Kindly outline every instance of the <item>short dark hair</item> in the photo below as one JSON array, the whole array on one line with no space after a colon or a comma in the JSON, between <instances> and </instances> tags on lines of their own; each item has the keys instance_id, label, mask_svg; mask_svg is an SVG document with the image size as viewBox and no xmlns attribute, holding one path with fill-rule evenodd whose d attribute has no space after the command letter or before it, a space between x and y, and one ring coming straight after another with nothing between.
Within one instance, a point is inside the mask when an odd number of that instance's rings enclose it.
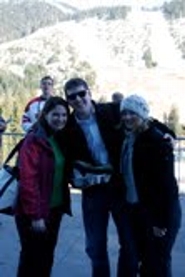
<instances>
[{"instance_id":1,"label":"short dark hair","mask_svg":"<svg viewBox=\"0 0 185 277\"><path fill-rule=\"evenodd\" d=\"M43 77L40 82L42 83L43 81L47 80L51 80L53 85L54 83L54 79L49 75L47 75Z\"/></svg>"},{"instance_id":2,"label":"short dark hair","mask_svg":"<svg viewBox=\"0 0 185 277\"><path fill-rule=\"evenodd\" d=\"M124 99L124 95L120 92L114 92L112 95L112 101L115 102L120 102Z\"/></svg>"},{"instance_id":3,"label":"short dark hair","mask_svg":"<svg viewBox=\"0 0 185 277\"><path fill-rule=\"evenodd\" d=\"M68 90L73 89L80 86L84 86L84 88L89 89L88 85L86 81L80 78L72 78L70 79L65 83L64 88L65 95L66 95Z\"/></svg>"}]
</instances>

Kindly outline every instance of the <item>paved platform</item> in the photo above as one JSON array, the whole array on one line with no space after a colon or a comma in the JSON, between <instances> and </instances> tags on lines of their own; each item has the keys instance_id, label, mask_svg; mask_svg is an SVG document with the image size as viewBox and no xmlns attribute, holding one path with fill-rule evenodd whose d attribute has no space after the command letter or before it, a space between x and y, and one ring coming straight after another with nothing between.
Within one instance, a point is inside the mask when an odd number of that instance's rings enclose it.
<instances>
[{"instance_id":1,"label":"paved platform","mask_svg":"<svg viewBox=\"0 0 185 277\"><path fill-rule=\"evenodd\" d=\"M72 217L65 216L61 225L59 239L56 251L56 255L53 270L52 277L86 277L90 276L90 263L84 251L84 235L81 217L81 206L80 201L81 195L73 190L72 196L73 204L73 212L74 216ZM0 277L16 277L16 269L18 260L19 246L19 242L13 219L14 218L0 214L0 223L1 221L0 230ZM182 225L173 252L173 277L185 277L185 194L181 194L181 201L183 209L183 216ZM108 245L111 264L112 277L116 277L116 265L118 249L117 235L112 221L110 221L109 232L109 245Z\"/></svg>"}]
</instances>

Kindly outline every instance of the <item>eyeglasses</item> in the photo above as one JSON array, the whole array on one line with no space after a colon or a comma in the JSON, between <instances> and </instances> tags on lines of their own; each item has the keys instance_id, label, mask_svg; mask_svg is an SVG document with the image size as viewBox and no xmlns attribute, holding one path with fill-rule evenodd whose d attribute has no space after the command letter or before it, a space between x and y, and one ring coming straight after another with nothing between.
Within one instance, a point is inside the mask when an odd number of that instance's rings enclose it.
<instances>
[{"instance_id":1,"label":"eyeglasses","mask_svg":"<svg viewBox=\"0 0 185 277\"><path fill-rule=\"evenodd\" d=\"M72 101L76 100L77 96L79 96L81 98L85 97L87 93L87 91L85 90L81 90L83 91L79 91L70 95L67 95L67 99Z\"/></svg>"}]
</instances>

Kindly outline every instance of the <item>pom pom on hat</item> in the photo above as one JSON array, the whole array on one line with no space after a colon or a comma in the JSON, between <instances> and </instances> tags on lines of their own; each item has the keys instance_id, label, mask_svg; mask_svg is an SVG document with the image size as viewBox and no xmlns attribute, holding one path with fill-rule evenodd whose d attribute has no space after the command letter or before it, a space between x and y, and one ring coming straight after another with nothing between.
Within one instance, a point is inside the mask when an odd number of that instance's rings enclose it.
<instances>
[{"instance_id":1,"label":"pom pom on hat","mask_svg":"<svg viewBox=\"0 0 185 277\"><path fill-rule=\"evenodd\" d=\"M149 107L147 103L143 97L136 95L130 95L121 101L120 106L120 112L123 112L123 110L127 110L131 111L135 113L139 116L144 119L147 119L149 116Z\"/></svg>"}]
</instances>

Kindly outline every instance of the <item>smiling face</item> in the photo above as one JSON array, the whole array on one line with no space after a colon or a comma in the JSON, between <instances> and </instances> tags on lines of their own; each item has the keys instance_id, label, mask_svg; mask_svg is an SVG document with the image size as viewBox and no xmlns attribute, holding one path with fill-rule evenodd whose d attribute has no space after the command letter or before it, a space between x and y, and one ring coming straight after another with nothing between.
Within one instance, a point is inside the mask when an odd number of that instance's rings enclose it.
<instances>
[{"instance_id":1,"label":"smiling face","mask_svg":"<svg viewBox=\"0 0 185 277\"><path fill-rule=\"evenodd\" d=\"M82 117L86 117L90 115L92 110L92 106L91 97L90 91L84 86L83 85L79 85L66 91L66 97L69 104L74 110L76 115L80 118Z\"/></svg>"},{"instance_id":2,"label":"smiling face","mask_svg":"<svg viewBox=\"0 0 185 277\"><path fill-rule=\"evenodd\" d=\"M47 122L49 126L52 130L57 131L62 130L66 125L68 117L67 111L65 107L61 105L56 105L54 108L45 115L45 119Z\"/></svg>"},{"instance_id":3,"label":"smiling face","mask_svg":"<svg viewBox=\"0 0 185 277\"><path fill-rule=\"evenodd\" d=\"M135 132L136 131L143 125L144 121L144 119L143 119L134 112L124 109L121 113L121 120L123 123L126 129L129 131Z\"/></svg>"}]
</instances>

